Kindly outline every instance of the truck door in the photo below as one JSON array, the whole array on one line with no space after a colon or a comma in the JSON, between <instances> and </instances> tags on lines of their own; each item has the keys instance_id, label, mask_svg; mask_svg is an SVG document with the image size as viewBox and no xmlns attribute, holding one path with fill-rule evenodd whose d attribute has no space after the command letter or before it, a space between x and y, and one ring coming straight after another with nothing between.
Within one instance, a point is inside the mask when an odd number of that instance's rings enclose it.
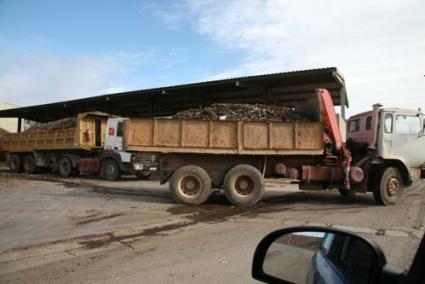
<instances>
[{"instance_id":1,"label":"truck door","mask_svg":"<svg viewBox=\"0 0 425 284\"><path fill-rule=\"evenodd\" d=\"M107 124L107 131L105 141L105 149L121 151L122 149L123 124L123 119L119 118L109 118Z\"/></svg>"},{"instance_id":2,"label":"truck door","mask_svg":"<svg viewBox=\"0 0 425 284\"><path fill-rule=\"evenodd\" d=\"M421 150L425 148L425 138L423 134L422 118L416 115L395 112L393 113L385 113L383 119L383 125L382 154L381 156L385 159L395 158L403 161L410 167L418 167L425 162L425 151Z\"/></svg>"}]
</instances>

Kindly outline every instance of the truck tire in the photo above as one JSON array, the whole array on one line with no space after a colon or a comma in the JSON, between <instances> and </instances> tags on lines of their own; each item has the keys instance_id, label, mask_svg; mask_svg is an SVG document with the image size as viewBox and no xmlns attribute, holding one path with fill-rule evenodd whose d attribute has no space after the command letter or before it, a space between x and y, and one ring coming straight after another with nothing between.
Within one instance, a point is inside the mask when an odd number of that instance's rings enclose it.
<instances>
[{"instance_id":1,"label":"truck tire","mask_svg":"<svg viewBox=\"0 0 425 284\"><path fill-rule=\"evenodd\" d=\"M103 174L106 180L112 181L116 181L120 179L121 177L121 173L120 168L117 162L113 159L109 158L110 159L106 159L103 163Z\"/></svg>"},{"instance_id":2,"label":"truck tire","mask_svg":"<svg viewBox=\"0 0 425 284\"><path fill-rule=\"evenodd\" d=\"M383 169L380 175L381 178L377 180L376 185L373 191L374 198L377 203L383 205L391 205L395 204L398 200L403 190L403 181L398 169L394 167L390 167Z\"/></svg>"},{"instance_id":3,"label":"truck tire","mask_svg":"<svg viewBox=\"0 0 425 284\"><path fill-rule=\"evenodd\" d=\"M74 171L73 170L73 166L72 162L70 158L65 156L66 157L61 157L59 161L59 174L64 177L68 177L71 176Z\"/></svg>"},{"instance_id":4,"label":"truck tire","mask_svg":"<svg viewBox=\"0 0 425 284\"><path fill-rule=\"evenodd\" d=\"M231 169L226 175L224 181L224 191L225 195L230 202L238 206L250 206L254 205L260 201L263 197L265 188L263 176L258 169L250 165L238 165Z\"/></svg>"},{"instance_id":5,"label":"truck tire","mask_svg":"<svg viewBox=\"0 0 425 284\"><path fill-rule=\"evenodd\" d=\"M174 200L180 203L199 205L207 201L212 191L211 188L212 184L211 179L207 172L201 167L192 165L187 165L189 166L184 166L175 171L171 177L169 184L171 193Z\"/></svg>"},{"instance_id":6,"label":"truck tire","mask_svg":"<svg viewBox=\"0 0 425 284\"><path fill-rule=\"evenodd\" d=\"M344 197L348 199L349 198L354 198L356 195L356 191L354 190L347 190L343 188L338 188L338 192Z\"/></svg>"},{"instance_id":7,"label":"truck tire","mask_svg":"<svg viewBox=\"0 0 425 284\"><path fill-rule=\"evenodd\" d=\"M148 180L150 178L151 174L151 172L149 171L136 171L136 175L138 179L143 180Z\"/></svg>"},{"instance_id":8,"label":"truck tire","mask_svg":"<svg viewBox=\"0 0 425 284\"><path fill-rule=\"evenodd\" d=\"M22 171L22 161L20 156L15 154L14 154L10 156L9 164L9 168L11 172L18 173Z\"/></svg>"},{"instance_id":9,"label":"truck tire","mask_svg":"<svg viewBox=\"0 0 425 284\"><path fill-rule=\"evenodd\" d=\"M24 172L31 174L35 174L37 172L37 168L35 159L32 155L28 155L23 158L23 168Z\"/></svg>"}]
</instances>

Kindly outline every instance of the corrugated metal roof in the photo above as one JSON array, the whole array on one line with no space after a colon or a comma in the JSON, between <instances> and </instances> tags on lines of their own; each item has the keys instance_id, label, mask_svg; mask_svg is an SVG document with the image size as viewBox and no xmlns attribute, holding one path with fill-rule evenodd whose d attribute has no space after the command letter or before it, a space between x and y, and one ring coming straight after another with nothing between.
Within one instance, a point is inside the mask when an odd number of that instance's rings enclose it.
<instances>
[{"instance_id":1,"label":"corrugated metal roof","mask_svg":"<svg viewBox=\"0 0 425 284\"><path fill-rule=\"evenodd\" d=\"M341 104L341 96L345 96L345 102L348 107L344 79L335 67L276 73L250 76L194 83L111 94L79 99L0 111L0 117L18 117L43 122L71 116L85 111L102 111L121 116L154 117L172 115L179 111L190 108L208 105L215 102L226 103L263 103L292 106L311 96L316 88L326 88L331 92L336 105Z\"/></svg>"}]
</instances>

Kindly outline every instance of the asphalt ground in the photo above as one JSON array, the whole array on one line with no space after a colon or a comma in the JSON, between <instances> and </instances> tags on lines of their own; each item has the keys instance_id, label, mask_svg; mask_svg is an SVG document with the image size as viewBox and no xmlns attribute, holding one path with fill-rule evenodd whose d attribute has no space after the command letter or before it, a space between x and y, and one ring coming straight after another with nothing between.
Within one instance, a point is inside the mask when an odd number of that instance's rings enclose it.
<instances>
[{"instance_id":1,"label":"asphalt ground","mask_svg":"<svg viewBox=\"0 0 425 284\"><path fill-rule=\"evenodd\" d=\"M65 283L83 282L88 283L177 283L221 282L244 283L257 282L251 278L252 257L256 246L263 236L276 229L292 226L315 225L340 228L361 234L380 243L390 264L408 269L424 232L425 218L425 182L420 182L406 189L399 203L390 207L376 205L371 194L359 194L353 199L345 199L336 191L299 191L296 185L289 185L276 181L268 181L265 199L255 206L248 208L235 207L227 202L223 194L214 194L203 206L188 206L175 203L168 192L167 185L162 186L156 181L141 181L129 176L118 182L110 182L91 177L63 178L48 174L38 175L12 174L2 167L0 173L0 283L44 282Z\"/></svg>"}]
</instances>

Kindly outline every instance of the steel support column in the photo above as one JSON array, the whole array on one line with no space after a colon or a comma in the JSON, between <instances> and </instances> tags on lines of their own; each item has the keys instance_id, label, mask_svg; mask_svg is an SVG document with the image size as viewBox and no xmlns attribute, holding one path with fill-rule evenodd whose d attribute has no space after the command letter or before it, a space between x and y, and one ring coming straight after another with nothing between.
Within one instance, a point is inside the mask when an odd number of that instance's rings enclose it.
<instances>
[{"instance_id":1,"label":"steel support column","mask_svg":"<svg viewBox=\"0 0 425 284\"><path fill-rule=\"evenodd\" d=\"M17 127L17 131L19 134L22 130L22 118L20 117L18 118Z\"/></svg>"}]
</instances>

